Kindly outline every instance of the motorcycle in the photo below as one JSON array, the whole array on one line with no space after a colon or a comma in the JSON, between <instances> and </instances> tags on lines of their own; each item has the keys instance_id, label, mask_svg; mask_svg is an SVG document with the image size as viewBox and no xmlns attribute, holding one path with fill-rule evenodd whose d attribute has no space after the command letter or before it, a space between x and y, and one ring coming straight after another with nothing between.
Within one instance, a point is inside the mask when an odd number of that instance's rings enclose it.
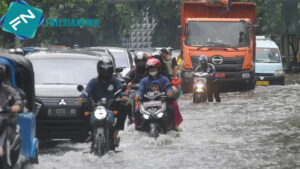
<instances>
[{"instance_id":1,"label":"motorcycle","mask_svg":"<svg viewBox=\"0 0 300 169\"><path fill-rule=\"evenodd\" d=\"M156 93L154 92L147 92L142 98L140 101L140 112L141 120L142 130L149 132L149 136L155 138L159 137L159 133L166 133L168 128L168 121L169 117L167 111L167 97L165 93L163 92Z\"/></svg>"},{"instance_id":2,"label":"motorcycle","mask_svg":"<svg viewBox=\"0 0 300 169\"><path fill-rule=\"evenodd\" d=\"M116 120L115 116L119 112L110 110L109 107L111 101L117 102L121 102L121 99L117 98L114 99L109 101L105 98L103 98L98 102L96 103L84 90L83 86L80 84L77 88L78 91L81 92L87 96L87 100L83 100L83 104L87 103L88 107L92 106L90 117L90 123L92 134L92 141L91 150L97 155L101 157L102 156L110 150L115 150L114 137L115 128L114 127L116 123L117 119ZM122 88L114 94L115 98L121 91L122 93Z\"/></svg>"},{"instance_id":3,"label":"motorcycle","mask_svg":"<svg viewBox=\"0 0 300 169\"><path fill-rule=\"evenodd\" d=\"M12 55L1 53L0 58L0 63L8 67L9 72L10 76L7 76L7 83L15 88L20 94L24 103L24 111L20 112L17 117L17 127L9 127L11 118L8 118L11 114L9 105L11 104L9 98L5 103L1 103L0 114L0 140L3 140L2 144L4 148L4 153L0 160L0 169L9 168L21 168L27 165L34 164L38 164L39 160L38 155L39 146L39 142L36 136L36 116L39 112L42 106L42 104L35 98L34 75L33 68L31 62L23 56L16 55ZM16 130L12 136L11 133L11 129Z\"/></svg>"},{"instance_id":4,"label":"motorcycle","mask_svg":"<svg viewBox=\"0 0 300 169\"><path fill-rule=\"evenodd\" d=\"M194 103L205 102L207 99L207 83L208 73L206 73L198 72L194 74L194 78L193 93L193 101Z\"/></svg>"},{"instance_id":5,"label":"motorcycle","mask_svg":"<svg viewBox=\"0 0 300 169\"><path fill-rule=\"evenodd\" d=\"M14 134L14 132L10 132L8 131L14 128L9 129L9 123L8 114L11 113L8 106L1 106L0 109L0 146L1 144L3 149L3 153L0 159L0 163L1 169L8 169L13 168L17 166L17 162L19 158L21 147L20 127L18 125ZM15 135L9 135L9 133L11 133Z\"/></svg>"}]
</instances>

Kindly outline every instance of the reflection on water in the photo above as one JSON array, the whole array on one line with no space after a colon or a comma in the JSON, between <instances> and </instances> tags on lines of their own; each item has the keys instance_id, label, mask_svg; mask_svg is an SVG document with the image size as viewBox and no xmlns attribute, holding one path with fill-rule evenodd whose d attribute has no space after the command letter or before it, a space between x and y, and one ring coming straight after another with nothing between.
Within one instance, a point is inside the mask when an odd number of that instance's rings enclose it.
<instances>
[{"instance_id":1,"label":"reflection on water","mask_svg":"<svg viewBox=\"0 0 300 169\"><path fill-rule=\"evenodd\" d=\"M257 87L255 91L246 92L222 93L222 103L215 103L193 104L191 98L190 94L184 95L179 102L184 119L182 126L183 132L170 132L166 135L162 135L156 140L149 138L146 133L135 131L133 126L129 126L121 134L121 144L118 153L111 152L100 159L92 154L88 153L89 149L89 143L75 143L66 142L44 148L40 157L40 164L30 167L36 169L56 169L66 168L75 169L90 168L94 169L103 168L136 168L140 169L147 168L170 168L174 169L179 168L300 168L300 99L300 85L293 85L281 86Z\"/></svg>"}]
</instances>

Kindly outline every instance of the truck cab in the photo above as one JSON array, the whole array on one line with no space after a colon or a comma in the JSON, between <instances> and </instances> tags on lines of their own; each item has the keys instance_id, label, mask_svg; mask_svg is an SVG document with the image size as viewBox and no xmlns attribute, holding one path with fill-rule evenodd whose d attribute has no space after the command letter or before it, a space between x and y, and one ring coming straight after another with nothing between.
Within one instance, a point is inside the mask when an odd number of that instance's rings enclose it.
<instances>
[{"instance_id":1,"label":"truck cab","mask_svg":"<svg viewBox=\"0 0 300 169\"><path fill-rule=\"evenodd\" d=\"M244 89L254 89L255 85L254 74L255 66L254 62L255 54L255 44L254 25L256 22L256 8L255 4L249 3L232 3L229 11L224 7L217 4L212 4L208 2L184 2L182 8L182 31L181 46L183 53L184 62L183 66L182 75L183 80L182 83L183 88L190 88L192 82L189 74L194 68L198 66L198 57L203 54L208 56L209 62L215 65L217 73L216 76L220 83L238 83Z\"/></svg>"}]
</instances>

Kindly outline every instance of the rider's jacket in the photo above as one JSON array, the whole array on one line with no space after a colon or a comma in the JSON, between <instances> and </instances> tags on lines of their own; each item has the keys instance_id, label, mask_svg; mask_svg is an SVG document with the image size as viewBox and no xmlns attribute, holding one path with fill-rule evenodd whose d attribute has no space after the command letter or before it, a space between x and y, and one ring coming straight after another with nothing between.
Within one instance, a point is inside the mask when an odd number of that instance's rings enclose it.
<instances>
[{"instance_id":1,"label":"rider's jacket","mask_svg":"<svg viewBox=\"0 0 300 169\"><path fill-rule=\"evenodd\" d=\"M90 97L96 102L100 101L102 99L100 98L105 98L108 100L112 99L114 98L114 94L120 89L121 89L121 81L114 77L113 76L109 83L104 84L97 78L95 78L91 80L90 81L85 89L85 91L88 95ZM79 96L85 98L87 97L86 94L83 93ZM122 96L126 95L123 91L120 95Z\"/></svg>"},{"instance_id":2,"label":"rider's jacket","mask_svg":"<svg viewBox=\"0 0 300 169\"><path fill-rule=\"evenodd\" d=\"M195 72L202 72L211 73L213 74L212 79L213 81L216 80L215 74L216 76L216 70L214 65L210 63L209 64L208 62L207 67L203 67L200 65L196 67Z\"/></svg>"},{"instance_id":3,"label":"rider's jacket","mask_svg":"<svg viewBox=\"0 0 300 169\"><path fill-rule=\"evenodd\" d=\"M140 81L139 88L136 93L138 96L142 96L147 92L151 91L152 87L152 81L159 81L160 90L161 92L165 92L167 93L172 92L172 91L171 87L167 87L167 85L169 85L171 83L167 77L162 75L158 75L160 76L156 79L151 78L148 76L144 78Z\"/></svg>"},{"instance_id":4,"label":"rider's jacket","mask_svg":"<svg viewBox=\"0 0 300 169\"><path fill-rule=\"evenodd\" d=\"M10 106L8 107L15 105L19 105L23 110L23 102L20 95L17 91L17 90L10 86L4 84L0 84L0 105L3 106Z\"/></svg>"},{"instance_id":5,"label":"rider's jacket","mask_svg":"<svg viewBox=\"0 0 300 169\"><path fill-rule=\"evenodd\" d=\"M124 79L128 81L127 82L135 83L135 84L137 83L138 84L143 78L147 76L147 72L146 70L142 71L138 70L136 67L134 68L128 72L124 78L126 78Z\"/></svg>"}]
</instances>

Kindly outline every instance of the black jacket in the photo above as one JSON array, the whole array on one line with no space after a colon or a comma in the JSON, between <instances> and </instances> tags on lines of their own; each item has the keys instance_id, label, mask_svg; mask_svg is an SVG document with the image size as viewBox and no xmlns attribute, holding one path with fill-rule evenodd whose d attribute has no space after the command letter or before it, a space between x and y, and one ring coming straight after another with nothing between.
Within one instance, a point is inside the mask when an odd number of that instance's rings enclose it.
<instances>
[{"instance_id":1,"label":"black jacket","mask_svg":"<svg viewBox=\"0 0 300 169\"><path fill-rule=\"evenodd\" d=\"M17 90L10 86L4 84L0 84L0 106L8 106L10 107L14 105L19 105L23 110L23 103L22 99L20 95L17 91Z\"/></svg>"},{"instance_id":2,"label":"black jacket","mask_svg":"<svg viewBox=\"0 0 300 169\"><path fill-rule=\"evenodd\" d=\"M124 78L128 84L128 82L130 82L135 84L139 84L139 83L143 78L147 76L147 72L146 68L144 71L139 71L136 67L134 68L128 72Z\"/></svg>"}]
</instances>

